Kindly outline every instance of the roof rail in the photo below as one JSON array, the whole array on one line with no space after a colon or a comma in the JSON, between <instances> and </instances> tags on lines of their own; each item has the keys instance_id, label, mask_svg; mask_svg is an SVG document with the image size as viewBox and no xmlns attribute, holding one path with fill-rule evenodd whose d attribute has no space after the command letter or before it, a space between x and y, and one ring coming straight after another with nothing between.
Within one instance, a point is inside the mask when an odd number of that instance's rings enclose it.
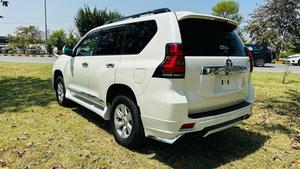
<instances>
[{"instance_id":1,"label":"roof rail","mask_svg":"<svg viewBox=\"0 0 300 169\"><path fill-rule=\"evenodd\" d=\"M131 18L137 18L143 15L154 14L158 14L162 13L171 12L171 10L167 8L159 8L161 9L157 9L145 12L132 15L128 16L113 20L111 20L105 23L106 24L108 24L118 22Z\"/></svg>"}]
</instances>

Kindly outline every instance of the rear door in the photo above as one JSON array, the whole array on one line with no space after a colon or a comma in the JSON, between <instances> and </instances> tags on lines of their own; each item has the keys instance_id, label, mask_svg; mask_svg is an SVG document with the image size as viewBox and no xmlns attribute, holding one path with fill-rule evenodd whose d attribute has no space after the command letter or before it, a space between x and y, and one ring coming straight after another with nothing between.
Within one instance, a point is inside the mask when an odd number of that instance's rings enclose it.
<instances>
[{"instance_id":1,"label":"rear door","mask_svg":"<svg viewBox=\"0 0 300 169\"><path fill-rule=\"evenodd\" d=\"M91 60L91 71L89 72L90 88L92 100L99 102L103 104L105 99L106 93L109 87L115 82L115 78L116 70L120 62L123 47L123 43L125 35L126 29L126 25L117 26L112 28L106 28L101 31L99 40L95 54Z\"/></svg>"},{"instance_id":2,"label":"rear door","mask_svg":"<svg viewBox=\"0 0 300 169\"><path fill-rule=\"evenodd\" d=\"M186 67L184 87L184 90L188 100L189 108L189 113L191 114L214 110L231 106L244 102L249 95L248 90L250 74L249 58L245 55L244 46L237 34L233 31L236 27L235 25L224 20L208 18L210 19L194 17L179 20L179 24L185 57Z\"/></svg>"}]
</instances>

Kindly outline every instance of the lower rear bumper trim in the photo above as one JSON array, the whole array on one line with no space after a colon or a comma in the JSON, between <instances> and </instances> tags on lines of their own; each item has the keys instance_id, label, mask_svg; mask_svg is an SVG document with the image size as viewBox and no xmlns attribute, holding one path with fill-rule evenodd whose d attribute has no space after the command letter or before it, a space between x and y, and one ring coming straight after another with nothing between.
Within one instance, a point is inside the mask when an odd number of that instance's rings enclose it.
<instances>
[{"instance_id":1,"label":"lower rear bumper trim","mask_svg":"<svg viewBox=\"0 0 300 169\"><path fill-rule=\"evenodd\" d=\"M228 125L229 127L235 124L243 121L244 120L249 118L250 116L251 115L246 115L241 117L240 117L226 122L211 126L207 127L200 131L188 133L184 135L195 136L200 136L205 137L215 132L213 132L213 131L224 128L225 130Z\"/></svg>"},{"instance_id":2,"label":"lower rear bumper trim","mask_svg":"<svg viewBox=\"0 0 300 169\"><path fill-rule=\"evenodd\" d=\"M213 116L219 115L234 111L251 105L251 103L245 102L241 102L243 103L239 103L239 104L224 108L211 111L199 113L191 114L188 115L188 117L194 119L199 118L203 118Z\"/></svg>"}]
</instances>

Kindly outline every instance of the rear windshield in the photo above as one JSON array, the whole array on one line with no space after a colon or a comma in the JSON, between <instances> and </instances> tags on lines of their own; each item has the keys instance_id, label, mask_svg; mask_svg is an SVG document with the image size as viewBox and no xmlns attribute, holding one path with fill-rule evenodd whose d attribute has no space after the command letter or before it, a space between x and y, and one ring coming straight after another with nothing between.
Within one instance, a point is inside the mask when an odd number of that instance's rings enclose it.
<instances>
[{"instance_id":1,"label":"rear windshield","mask_svg":"<svg viewBox=\"0 0 300 169\"><path fill-rule=\"evenodd\" d=\"M215 21L199 19L185 19L180 21L179 20L179 24L182 38L184 53L187 56L246 56L243 44L238 36L233 29L237 28L233 25L220 21Z\"/></svg>"}]
</instances>

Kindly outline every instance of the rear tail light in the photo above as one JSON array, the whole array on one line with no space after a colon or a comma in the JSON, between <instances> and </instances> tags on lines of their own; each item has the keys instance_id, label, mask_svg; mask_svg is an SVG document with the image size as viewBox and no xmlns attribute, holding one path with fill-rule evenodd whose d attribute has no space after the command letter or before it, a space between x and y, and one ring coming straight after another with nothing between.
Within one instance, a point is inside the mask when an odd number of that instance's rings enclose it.
<instances>
[{"instance_id":1,"label":"rear tail light","mask_svg":"<svg viewBox=\"0 0 300 169\"><path fill-rule=\"evenodd\" d=\"M249 58L250 64L250 72L253 72L254 63L253 58L253 56L250 50L246 47L245 46L245 52L246 54Z\"/></svg>"},{"instance_id":2,"label":"rear tail light","mask_svg":"<svg viewBox=\"0 0 300 169\"><path fill-rule=\"evenodd\" d=\"M153 77L166 78L184 78L185 74L185 60L182 47L182 44L175 43L171 43L166 45L166 52L164 61L158 66L153 76Z\"/></svg>"}]
</instances>

